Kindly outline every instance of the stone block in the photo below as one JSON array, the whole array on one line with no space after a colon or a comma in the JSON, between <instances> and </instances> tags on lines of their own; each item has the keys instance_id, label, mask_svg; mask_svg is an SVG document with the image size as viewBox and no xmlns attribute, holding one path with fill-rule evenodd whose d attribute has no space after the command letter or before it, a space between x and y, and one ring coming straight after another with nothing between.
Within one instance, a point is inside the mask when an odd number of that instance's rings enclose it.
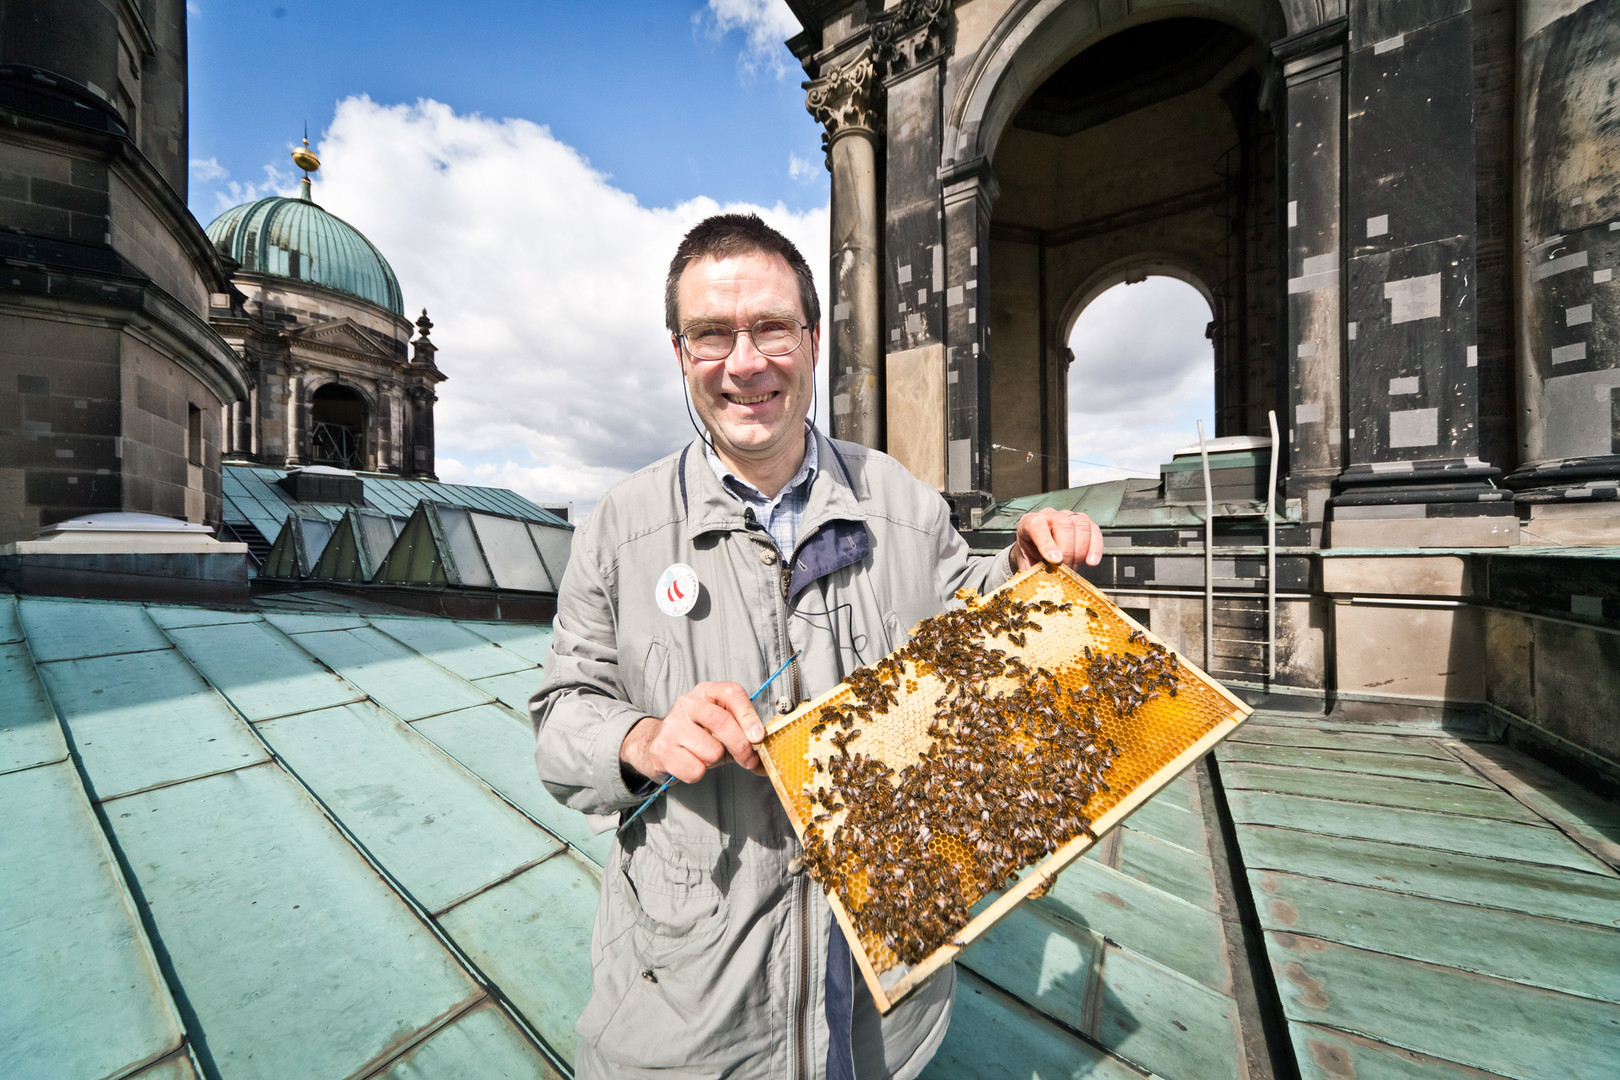
<instances>
[{"instance_id":1,"label":"stone block","mask_svg":"<svg viewBox=\"0 0 1620 1080\"><path fill-rule=\"evenodd\" d=\"M1620 633L1601 628L1543 619L1536 620L1534 649L1535 721L1537 725L1614 763L1620 763Z\"/></svg>"},{"instance_id":2,"label":"stone block","mask_svg":"<svg viewBox=\"0 0 1620 1080\"><path fill-rule=\"evenodd\" d=\"M1519 519L1511 516L1480 516L1476 517L1436 517L1430 518L1333 520L1329 531L1328 546L1336 548L1461 548L1514 546L1519 543Z\"/></svg>"},{"instance_id":3,"label":"stone block","mask_svg":"<svg viewBox=\"0 0 1620 1080\"><path fill-rule=\"evenodd\" d=\"M1517 716L1533 721L1535 717L1534 656L1535 620L1530 616L1498 609L1485 609L1486 659L1486 698L1489 703Z\"/></svg>"},{"instance_id":4,"label":"stone block","mask_svg":"<svg viewBox=\"0 0 1620 1080\"><path fill-rule=\"evenodd\" d=\"M1356 603L1339 599L1333 603L1338 689L1343 693L1458 703L1485 701L1483 611L1465 606L1414 606L1391 603Z\"/></svg>"},{"instance_id":5,"label":"stone block","mask_svg":"<svg viewBox=\"0 0 1620 1080\"><path fill-rule=\"evenodd\" d=\"M886 360L888 452L904 465L919 479L943 491L946 479L946 386L944 345L935 344L888 354Z\"/></svg>"},{"instance_id":6,"label":"stone block","mask_svg":"<svg viewBox=\"0 0 1620 1080\"><path fill-rule=\"evenodd\" d=\"M1433 556L1378 556L1363 558L1324 558L1322 568L1324 591L1342 595L1398 596L1432 596L1449 597L1470 595L1472 591L1467 561L1459 556L1437 555Z\"/></svg>"},{"instance_id":7,"label":"stone block","mask_svg":"<svg viewBox=\"0 0 1620 1080\"><path fill-rule=\"evenodd\" d=\"M1530 521L1522 528L1523 543L1530 545L1620 545L1620 500L1583 504L1533 504L1530 508Z\"/></svg>"}]
</instances>

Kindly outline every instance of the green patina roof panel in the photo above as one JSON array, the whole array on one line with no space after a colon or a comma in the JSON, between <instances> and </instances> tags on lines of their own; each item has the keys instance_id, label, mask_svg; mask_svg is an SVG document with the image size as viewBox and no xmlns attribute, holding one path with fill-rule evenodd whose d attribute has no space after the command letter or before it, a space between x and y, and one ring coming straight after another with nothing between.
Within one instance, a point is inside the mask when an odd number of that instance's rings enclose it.
<instances>
[{"instance_id":1,"label":"green patina roof panel","mask_svg":"<svg viewBox=\"0 0 1620 1080\"><path fill-rule=\"evenodd\" d=\"M5 987L0 996L0 1074L9 1077L113 1077L178 1048L182 1034L165 987L106 840L70 763L59 763L0 776L0 922L0 963Z\"/></svg>"},{"instance_id":2,"label":"green patina roof panel","mask_svg":"<svg viewBox=\"0 0 1620 1080\"><path fill-rule=\"evenodd\" d=\"M514 672L475 680L475 684L485 691L495 696L499 701L523 716L528 716L528 702L539 686L544 674L542 668L535 666Z\"/></svg>"},{"instance_id":3,"label":"green patina roof panel","mask_svg":"<svg viewBox=\"0 0 1620 1080\"><path fill-rule=\"evenodd\" d=\"M492 701L491 697L466 681L433 664L424 664L418 653L368 625L360 629L310 632L295 634L298 644L403 720L412 720Z\"/></svg>"},{"instance_id":4,"label":"green patina roof panel","mask_svg":"<svg viewBox=\"0 0 1620 1080\"><path fill-rule=\"evenodd\" d=\"M376 1076L374 1080L562 1080L562 1075L550 1066L514 1023L494 1003L485 1003L458 1018Z\"/></svg>"},{"instance_id":5,"label":"green patina roof panel","mask_svg":"<svg viewBox=\"0 0 1620 1080\"><path fill-rule=\"evenodd\" d=\"M114 834L129 859L170 959L207 1036L207 1050L222 1074L235 1078L343 1077L473 999L481 991L447 951L329 823L303 791L280 769L267 765L128 796L107 807Z\"/></svg>"},{"instance_id":6,"label":"green patina roof panel","mask_svg":"<svg viewBox=\"0 0 1620 1080\"><path fill-rule=\"evenodd\" d=\"M335 675L274 626L262 621L169 630L169 635L191 663L251 722L362 700L364 693Z\"/></svg>"},{"instance_id":7,"label":"green patina roof panel","mask_svg":"<svg viewBox=\"0 0 1620 1080\"><path fill-rule=\"evenodd\" d=\"M111 605L99 602L44 599L25 599L20 602L19 612L35 662L40 662L164 649L170 645L138 605Z\"/></svg>"},{"instance_id":8,"label":"green patina roof panel","mask_svg":"<svg viewBox=\"0 0 1620 1080\"><path fill-rule=\"evenodd\" d=\"M17 615L17 601L14 595L0 596L0 644L9 644L23 641L23 631Z\"/></svg>"},{"instance_id":9,"label":"green patina roof panel","mask_svg":"<svg viewBox=\"0 0 1620 1080\"><path fill-rule=\"evenodd\" d=\"M68 752L57 718L47 699L25 645L16 643L0 646L0 773L65 759Z\"/></svg>"},{"instance_id":10,"label":"green patina roof panel","mask_svg":"<svg viewBox=\"0 0 1620 1080\"><path fill-rule=\"evenodd\" d=\"M604 866L613 832L596 833L585 816L557 802L540 783L534 761L534 739L530 723L494 704L440 715L415 722L412 727L557 836L575 846L598 867Z\"/></svg>"},{"instance_id":11,"label":"green patina roof panel","mask_svg":"<svg viewBox=\"0 0 1620 1080\"><path fill-rule=\"evenodd\" d=\"M965 971L960 971L952 1021L940 1049L921 1076L928 1080L1142 1080L1142 1072L1048 1019L1013 996Z\"/></svg>"},{"instance_id":12,"label":"green patina roof panel","mask_svg":"<svg viewBox=\"0 0 1620 1080\"><path fill-rule=\"evenodd\" d=\"M595 870L567 851L459 905L440 919L447 931L481 968L498 982L514 1004L552 1048L571 1063L575 1045L574 1025L589 996L591 983L590 941L599 887Z\"/></svg>"},{"instance_id":13,"label":"green patina roof panel","mask_svg":"<svg viewBox=\"0 0 1620 1080\"><path fill-rule=\"evenodd\" d=\"M480 622L460 622L460 626L490 640L538 665L545 664L553 630L549 625L539 626L528 624Z\"/></svg>"},{"instance_id":14,"label":"green patina roof panel","mask_svg":"<svg viewBox=\"0 0 1620 1080\"><path fill-rule=\"evenodd\" d=\"M268 754L249 729L175 649L40 664L39 671L76 748L98 799L267 760Z\"/></svg>"},{"instance_id":15,"label":"green patina roof panel","mask_svg":"<svg viewBox=\"0 0 1620 1080\"><path fill-rule=\"evenodd\" d=\"M465 679L472 680L526 670L539 672L534 661L503 648L484 637L447 620L416 618L375 618L370 619L371 625L422 654L428 656L441 666Z\"/></svg>"},{"instance_id":16,"label":"green patina roof panel","mask_svg":"<svg viewBox=\"0 0 1620 1080\"><path fill-rule=\"evenodd\" d=\"M396 718L366 702L267 721L257 729L286 764L426 909L436 912L560 849L561 844L521 815Z\"/></svg>"}]
</instances>

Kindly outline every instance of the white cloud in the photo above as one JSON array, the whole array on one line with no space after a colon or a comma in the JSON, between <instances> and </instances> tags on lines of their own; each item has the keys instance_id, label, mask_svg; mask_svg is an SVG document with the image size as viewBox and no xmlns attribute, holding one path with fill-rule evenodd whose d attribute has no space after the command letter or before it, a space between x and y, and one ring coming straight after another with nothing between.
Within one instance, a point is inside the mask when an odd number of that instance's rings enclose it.
<instances>
[{"instance_id":1,"label":"white cloud","mask_svg":"<svg viewBox=\"0 0 1620 1080\"><path fill-rule=\"evenodd\" d=\"M1202 418L1207 436L1213 438L1214 367L1212 345L1203 335L1211 317L1208 303L1189 284L1167 277L1151 277L1139 284L1115 286L1086 307L1069 338L1075 357L1068 376L1069 458L1118 466L1111 469L1070 460L1071 486L1121 478L1129 473L1154 476L1175 450L1197 442L1196 422Z\"/></svg>"},{"instance_id":2,"label":"white cloud","mask_svg":"<svg viewBox=\"0 0 1620 1080\"><path fill-rule=\"evenodd\" d=\"M739 56L739 66L745 75L753 76L765 72L780 80L796 69L792 55L785 47L785 41L800 32L802 28L784 0L708 0L707 11L694 15L694 24L707 29L711 36L720 37L733 31L741 31L746 39L745 51Z\"/></svg>"},{"instance_id":3,"label":"white cloud","mask_svg":"<svg viewBox=\"0 0 1620 1080\"><path fill-rule=\"evenodd\" d=\"M216 213L221 213L236 206L268 196L277 195L292 197L298 194L299 173L267 163L263 168L264 180L256 183L228 180L222 185L215 185L213 191ZM200 175L196 169L200 162L195 160L191 163L194 175L200 182L211 183L229 176L229 172L209 159L220 170L218 175Z\"/></svg>"},{"instance_id":4,"label":"white cloud","mask_svg":"<svg viewBox=\"0 0 1620 1080\"><path fill-rule=\"evenodd\" d=\"M207 159L190 159L189 164L191 176L200 182L206 183L227 178L231 175L228 170L218 162L216 157L211 157Z\"/></svg>"},{"instance_id":5,"label":"white cloud","mask_svg":"<svg viewBox=\"0 0 1620 1080\"><path fill-rule=\"evenodd\" d=\"M793 180L806 184L813 182L826 174L826 170L820 161L790 152L789 157L788 176Z\"/></svg>"},{"instance_id":6,"label":"white cloud","mask_svg":"<svg viewBox=\"0 0 1620 1080\"><path fill-rule=\"evenodd\" d=\"M691 436L680 379L662 319L663 274L682 234L698 220L722 209L753 209L796 242L814 269L824 298L829 224L825 208L796 214L782 207L722 207L707 197L664 208L646 207L613 186L578 153L533 122L458 114L436 101L386 107L361 96L343 101L317 150L324 164L316 179L315 200L362 231L388 258L401 281L408 312L430 309L440 365L451 378L440 387L436 418L440 473L444 479L507 486L541 501L573 501L585 512L614 480L682 446ZM823 361L821 416L826 416Z\"/></svg>"}]
</instances>

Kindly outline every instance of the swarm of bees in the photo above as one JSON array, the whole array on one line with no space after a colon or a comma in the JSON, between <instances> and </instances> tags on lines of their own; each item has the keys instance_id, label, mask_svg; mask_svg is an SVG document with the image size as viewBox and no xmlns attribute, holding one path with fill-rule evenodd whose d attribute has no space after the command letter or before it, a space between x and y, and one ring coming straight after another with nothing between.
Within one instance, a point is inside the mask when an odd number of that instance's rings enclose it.
<instances>
[{"instance_id":1,"label":"swarm of bees","mask_svg":"<svg viewBox=\"0 0 1620 1080\"><path fill-rule=\"evenodd\" d=\"M1086 804L1105 784L1118 749L1098 734L1103 713L1123 718L1162 694L1176 696L1180 670L1176 655L1134 631L1122 652L1085 649L1083 664L1060 675L989 645L996 637L1022 649L1039 616L1070 612L1072 604L1016 600L1003 591L983 600L964 589L965 606L922 622L907 646L846 678L851 694L823 708L811 730L814 737L835 728L827 738L835 753L812 759L811 820L804 830L805 865L823 887L842 896L868 955L885 951L915 965L955 936L969 920L972 905L1077 836L1092 835ZM932 740L915 763L900 770L852 747L898 703L901 686L912 694L921 675L935 675L943 684L927 731Z\"/></svg>"}]
</instances>

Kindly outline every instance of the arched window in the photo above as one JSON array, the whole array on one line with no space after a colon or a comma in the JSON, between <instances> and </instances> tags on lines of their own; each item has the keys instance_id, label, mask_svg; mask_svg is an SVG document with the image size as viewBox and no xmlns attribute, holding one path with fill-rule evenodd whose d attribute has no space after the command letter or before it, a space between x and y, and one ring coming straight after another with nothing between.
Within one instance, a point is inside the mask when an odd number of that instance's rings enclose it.
<instances>
[{"instance_id":1,"label":"arched window","mask_svg":"<svg viewBox=\"0 0 1620 1080\"><path fill-rule=\"evenodd\" d=\"M314 464L357 470L366 468L366 437L367 421L365 400L355 389L335 384L326 384L313 392L310 409L311 429L311 459Z\"/></svg>"},{"instance_id":2,"label":"arched window","mask_svg":"<svg viewBox=\"0 0 1620 1080\"><path fill-rule=\"evenodd\" d=\"M1072 357L1067 374L1068 486L1076 486L1135 475L1156 477L1160 463L1169 461L1173 451L1195 441L1197 421L1203 420L1206 436L1214 439L1214 353L1208 330L1213 320L1209 303L1196 287L1174 277L1150 276L1134 283L1120 283L1100 293L1083 308L1068 338Z\"/></svg>"}]
</instances>

